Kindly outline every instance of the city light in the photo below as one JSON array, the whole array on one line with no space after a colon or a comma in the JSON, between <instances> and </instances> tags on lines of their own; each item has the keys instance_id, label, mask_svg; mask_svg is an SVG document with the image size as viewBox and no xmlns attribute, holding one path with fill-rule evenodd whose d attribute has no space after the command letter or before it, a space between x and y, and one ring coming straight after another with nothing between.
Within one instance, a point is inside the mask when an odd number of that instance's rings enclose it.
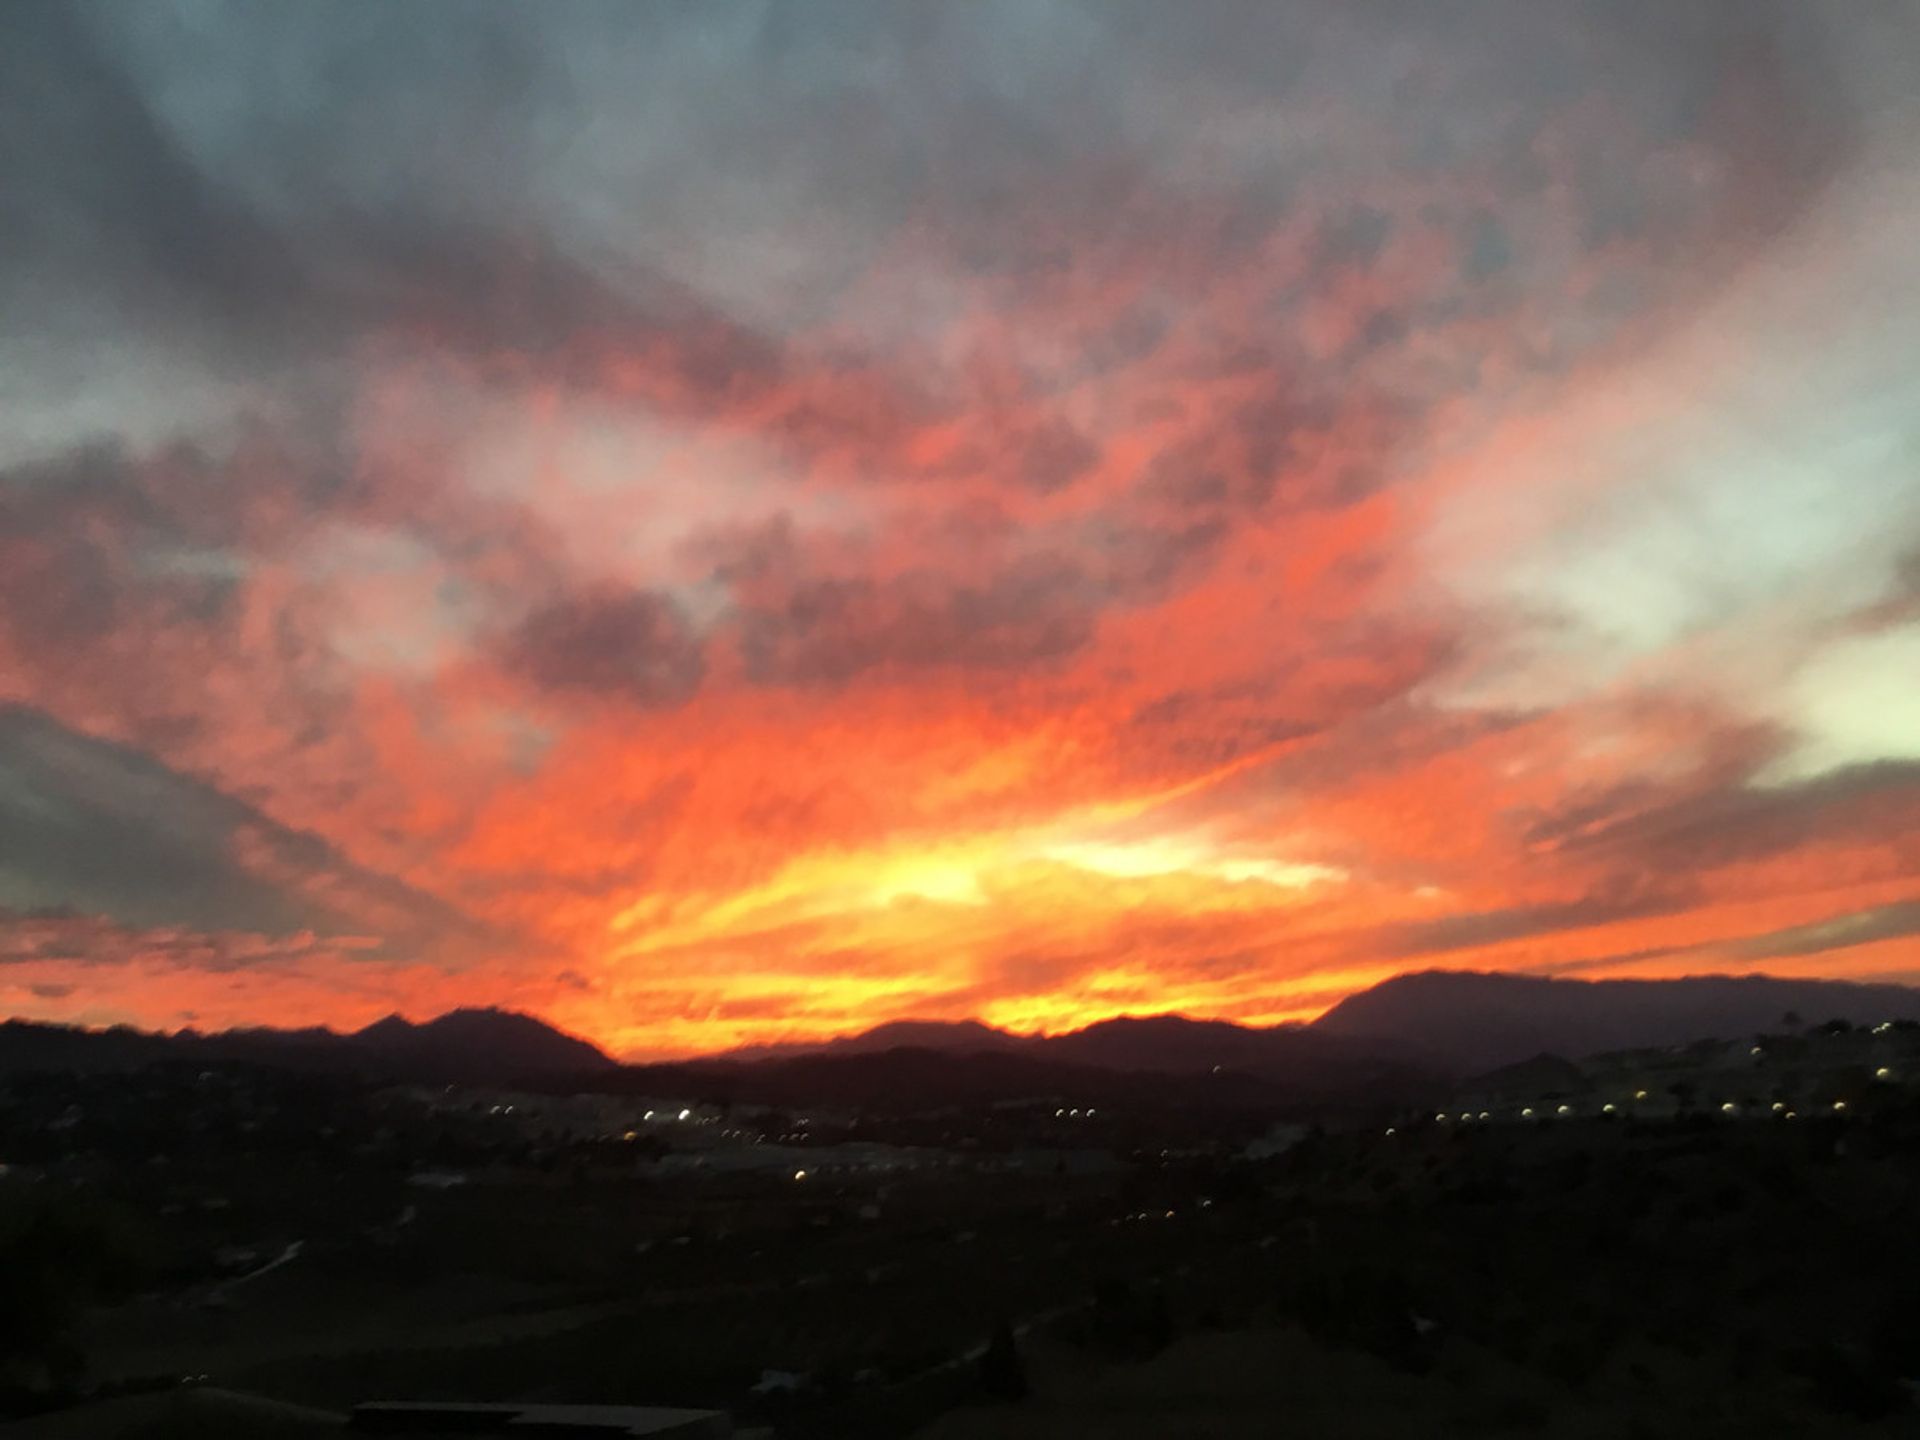
<instances>
[{"instance_id":1,"label":"city light","mask_svg":"<svg viewBox=\"0 0 1920 1440\"><path fill-rule=\"evenodd\" d=\"M1876 1071L1876 1078L1880 1080L1886 1080L1891 1078L1892 1072L1889 1067L1879 1067Z\"/></svg>"},{"instance_id":2,"label":"city light","mask_svg":"<svg viewBox=\"0 0 1920 1440\"><path fill-rule=\"evenodd\" d=\"M679 1111L678 1120L684 1122L690 1118L691 1114L690 1109L683 1108Z\"/></svg>"},{"instance_id":3,"label":"city light","mask_svg":"<svg viewBox=\"0 0 1920 1440\"><path fill-rule=\"evenodd\" d=\"M808 1176L808 1171L803 1168L801 1169L796 1169L793 1175L794 1181L804 1181Z\"/></svg>"}]
</instances>

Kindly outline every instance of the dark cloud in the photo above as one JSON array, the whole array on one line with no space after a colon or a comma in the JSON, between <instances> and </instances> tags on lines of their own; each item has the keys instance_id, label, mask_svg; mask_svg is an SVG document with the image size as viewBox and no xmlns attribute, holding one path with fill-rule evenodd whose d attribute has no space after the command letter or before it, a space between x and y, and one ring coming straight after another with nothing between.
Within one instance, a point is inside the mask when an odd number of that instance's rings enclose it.
<instances>
[{"instance_id":1,"label":"dark cloud","mask_svg":"<svg viewBox=\"0 0 1920 1440\"><path fill-rule=\"evenodd\" d=\"M503 656L508 667L547 691L612 699L649 708L681 705L697 691L706 671L703 643L679 605L669 595L645 590L580 594L551 603L530 613L508 639Z\"/></svg>"},{"instance_id":2,"label":"dark cloud","mask_svg":"<svg viewBox=\"0 0 1920 1440\"><path fill-rule=\"evenodd\" d=\"M136 316L194 327L210 322L265 333L284 321L307 298L304 272L288 249L239 198L194 164L154 114L137 80L101 46L78 6L29 2L9 9L0 34L0 186L9 195L0 224L0 245L10 256L0 275L10 302L28 301L27 289L70 267L109 287L101 296Z\"/></svg>"},{"instance_id":3,"label":"dark cloud","mask_svg":"<svg viewBox=\"0 0 1920 1440\"><path fill-rule=\"evenodd\" d=\"M1039 426L1021 445L1017 474L1023 486L1039 493L1049 494L1066 488L1092 468L1099 457L1099 450L1087 437L1063 422L1055 421Z\"/></svg>"},{"instance_id":4,"label":"dark cloud","mask_svg":"<svg viewBox=\"0 0 1920 1440\"><path fill-rule=\"evenodd\" d=\"M1015 560L980 581L970 582L923 569L890 578L817 578L802 580L777 600L747 608L741 615L742 649L750 676L763 684L838 685L875 670L909 671L945 667L994 671L1049 664L1075 654L1091 639L1102 596L1078 562L1068 555L1036 555Z\"/></svg>"},{"instance_id":5,"label":"dark cloud","mask_svg":"<svg viewBox=\"0 0 1920 1440\"><path fill-rule=\"evenodd\" d=\"M1321 224L1316 258L1319 266L1329 269L1348 267L1364 270L1370 268L1385 246L1393 231L1393 218L1382 209L1360 203L1349 208Z\"/></svg>"},{"instance_id":6,"label":"dark cloud","mask_svg":"<svg viewBox=\"0 0 1920 1440\"><path fill-rule=\"evenodd\" d=\"M1837 770L1800 783L1769 786L1738 783L1646 807L1607 822L1592 814L1561 842L1568 851L1629 856L1634 866L1656 874L1696 871L1788 853L1816 838L1829 843L1863 842L1885 844L1920 861L1920 762L1884 761Z\"/></svg>"},{"instance_id":7,"label":"dark cloud","mask_svg":"<svg viewBox=\"0 0 1920 1440\"><path fill-rule=\"evenodd\" d=\"M0 473L0 631L12 631L22 647L66 650L107 634L129 614L193 625L213 619L232 598L238 574L244 569L232 502L220 494L201 458L185 448L145 466L134 465L121 446L103 441L55 459L24 464Z\"/></svg>"},{"instance_id":8,"label":"dark cloud","mask_svg":"<svg viewBox=\"0 0 1920 1440\"><path fill-rule=\"evenodd\" d=\"M1625 881L1573 901L1523 905L1391 926L1372 934L1381 953L1397 957L1410 957L1494 945L1517 939L1678 912L1697 902L1698 894L1653 882Z\"/></svg>"},{"instance_id":9,"label":"dark cloud","mask_svg":"<svg viewBox=\"0 0 1920 1440\"><path fill-rule=\"evenodd\" d=\"M1859 911L1745 940L1734 947L1739 956L1751 959L1772 959L1804 956L1889 940L1920 935L1920 898Z\"/></svg>"},{"instance_id":10,"label":"dark cloud","mask_svg":"<svg viewBox=\"0 0 1920 1440\"><path fill-rule=\"evenodd\" d=\"M323 838L281 827L255 809L134 750L77 733L39 712L19 706L0 706L0 907L45 917L67 914L105 915L131 926L181 926L272 935L302 933L368 935L401 949L477 941L486 929L430 895L355 865Z\"/></svg>"}]
</instances>

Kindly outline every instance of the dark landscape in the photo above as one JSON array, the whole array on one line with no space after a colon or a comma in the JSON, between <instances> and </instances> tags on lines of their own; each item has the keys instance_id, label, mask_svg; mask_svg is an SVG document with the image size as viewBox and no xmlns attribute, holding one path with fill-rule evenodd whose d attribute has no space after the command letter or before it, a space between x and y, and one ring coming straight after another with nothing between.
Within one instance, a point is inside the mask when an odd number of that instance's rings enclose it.
<instances>
[{"instance_id":1,"label":"dark landscape","mask_svg":"<svg viewBox=\"0 0 1920 1440\"><path fill-rule=\"evenodd\" d=\"M1508 1433L1684 1435L1737 1424L1808 1436L1905 1424L1920 1351L1908 1233L1920 1219L1920 991L1723 976L1630 985L1429 972L1384 983L1309 1026L1261 1030L1156 1016L1029 1040L971 1025L896 1025L822 1048L626 1066L525 1016L477 1010L362 1030L158 1035L13 1024L0 1028L0 1271L7 1289L6 1401L24 1435L76 1433L60 1417L131 1415L163 1432L296 1433L373 1398L660 1405L724 1412L787 1436L1103 1434L1233 1434L1282 1409L1319 1434ZM1564 1042L1564 1052L1527 1054L1522 1035ZM1568 1301L1565 1274L1605 1269ZM231 1391L301 1408L250 1411Z\"/></svg>"}]
</instances>

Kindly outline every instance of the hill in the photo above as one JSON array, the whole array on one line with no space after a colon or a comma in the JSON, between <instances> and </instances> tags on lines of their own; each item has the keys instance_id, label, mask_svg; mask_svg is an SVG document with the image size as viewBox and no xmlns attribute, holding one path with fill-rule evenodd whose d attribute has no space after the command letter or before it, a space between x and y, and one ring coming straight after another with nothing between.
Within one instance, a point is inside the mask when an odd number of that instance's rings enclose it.
<instances>
[{"instance_id":1,"label":"hill","mask_svg":"<svg viewBox=\"0 0 1920 1440\"><path fill-rule=\"evenodd\" d=\"M459 1078L476 1074L510 1075L585 1074L614 1068L616 1062L587 1041L566 1034L533 1017L517 1012L486 1008L462 1008L419 1025L391 1015L349 1037L352 1042L379 1057L381 1061L405 1072Z\"/></svg>"},{"instance_id":2,"label":"hill","mask_svg":"<svg viewBox=\"0 0 1920 1440\"><path fill-rule=\"evenodd\" d=\"M318 1028L287 1030L259 1028L204 1034L189 1030L164 1035L123 1027L95 1030L14 1020L0 1024L0 1073L27 1071L100 1071L132 1069L159 1062L238 1062L394 1079L503 1083L520 1079L586 1075L615 1069L615 1062L594 1046L522 1013L487 1009L463 1009L417 1025L393 1015L351 1035Z\"/></svg>"},{"instance_id":3,"label":"hill","mask_svg":"<svg viewBox=\"0 0 1920 1440\"><path fill-rule=\"evenodd\" d=\"M627 1067L594 1081L595 1089L791 1108L812 1105L900 1115L1019 1102L1123 1108L1132 1116L1155 1114L1192 1118L1229 1112L1331 1114L1345 1109L1396 1108L1429 1090L1431 1078L1407 1067L1384 1063L1301 1071L1285 1077L1229 1068L1179 1071L1086 1064L1052 1057L1029 1046L1014 1050L954 1052L907 1046L877 1051L813 1052L751 1062L728 1058Z\"/></svg>"},{"instance_id":4,"label":"hill","mask_svg":"<svg viewBox=\"0 0 1920 1440\"><path fill-rule=\"evenodd\" d=\"M1649 980L1580 980L1469 972L1430 971L1396 977L1341 1001L1313 1024L1313 1030L1353 1042L1408 1047L1456 1068L1481 1071L1546 1052L1575 1057L1631 1048L1673 1046L1704 1038L1731 1038L1781 1030L1790 1013L1812 1025L1834 1017L1865 1024L1891 1019L1920 1019L1920 990L1894 985L1749 976L1710 976Z\"/></svg>"}]
</instances>

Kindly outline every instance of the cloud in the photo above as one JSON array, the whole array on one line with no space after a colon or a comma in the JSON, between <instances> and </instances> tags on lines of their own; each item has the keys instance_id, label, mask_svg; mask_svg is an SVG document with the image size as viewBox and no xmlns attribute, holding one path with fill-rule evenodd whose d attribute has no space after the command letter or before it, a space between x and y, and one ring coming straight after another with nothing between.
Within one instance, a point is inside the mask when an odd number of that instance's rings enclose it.
<instances>
[{"instance_id":1,"label":"cloud","mask_svg":"<svg viewBox=\"0 0 1920 1440\"><path fill-rule=\"evenodd\" d=\"M1831 951L1843 951L1851 947L1920 935L1920 901L1908 901L1846 914L1743 941L1736 948L1739 954L1754 959L1774 959L1822 954Z\"/></svg>"},{"instance_id":2,"label":"cloud","mask_svg":"<svg viewBox=\"0 0 1920 1440\"><path fill-rule=\"evenodd\" d=\"M507 644L506 664L545 690L616 698L647 708L682 704L697 690L706 669L700 642L685 614L671 597L650 591L574 596L537 609L523 620Z\"/></svg>"},{"instance_id":3,"label":"cloud","mask_svg":"<svg viewBox=\"0 0 1920 1440\"><path fill-rule=\"evenodd\" d=\"M1826 843L1857 841L1907 848L1913 815L1920 812L1920 765L1899 759L1843 769L1799 784L1766 787L1738 784L1666 801L1604 823L1584 822L1581 836L1566 843L1572 848L1628 854L1634 863L1654 873L1697 871L1790 852L1816 840Z\"/></svg>"},{"instance_id":4,"label":"cloud","mask_svg":"<svg viewBox=\"0 0 1920 1440\"><path fill-rule=\"evenodd\" d=\"M18 706L0 708L0 905L44 916L72 913L109 916L135 928L183 927L211 932L242 930L270 936L374 937L379 952L437 952L491 938L487 927L406 884L355 865L319 836L290 831L242 803L131 750L76 733L41 714Z\"/></svg>"},{"instance_id":5,"label":"cloud","mask_svg":"<svg viewBox=\"0 0 1920 1440\"><path fill-rule=\"evenodd\" d=\"M763 684L840 685L871 671L896 672L948 667L989 672L1043 667L1066 659L1089 643L1103 594L1077 560L1065 554L1035 554L1011 559L1002 568L977 581L920 569L885 578L820 576L798 579L777 597L760 601L740 612L741 646L748 675Z\"/></svg>"}]
</instances>

